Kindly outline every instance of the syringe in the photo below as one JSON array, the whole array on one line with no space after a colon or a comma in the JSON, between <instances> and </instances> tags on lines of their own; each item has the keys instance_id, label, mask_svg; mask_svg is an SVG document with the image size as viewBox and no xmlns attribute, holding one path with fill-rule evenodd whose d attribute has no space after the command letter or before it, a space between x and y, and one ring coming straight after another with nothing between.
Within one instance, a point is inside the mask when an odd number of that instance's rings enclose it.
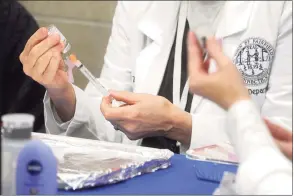
<instances>
[{"instance_id":1,"label":"syringe","mask_svg":"<svg viewBox=\"0 0 294 196\"><path fill-rule=\"evenodd\" d=\"M66 46L62 52L66 60L70 61L70 63L76 66L82 73L92 84L103 96L109 96L110 94L106 88L99 82L87 68L87 67L80 62L76 57L76 56L72 54L70 56L69 50L71 49L71 45L70 45L65 37L54 25L50 25L47 29L48 29L48 35L54 34L55 33L60 35L61 42ZM113 99L112 100L112 105L118 107L123 104L125 103L117 101Z\"/></svg>"},{"instance_id":2,"label":"syringe","mask_svg":"<svg viewBox=\"0 0 294 196\"><path fill-rule=\"evenodd\" d=\"M103 96L109 96L110 94L106 88L99 82L87 68L87 67L80 62L76 57L75 55L71 54L69 57L70 62L76 66L82 73L92 84Z\"/></svg>"}]
</instances>

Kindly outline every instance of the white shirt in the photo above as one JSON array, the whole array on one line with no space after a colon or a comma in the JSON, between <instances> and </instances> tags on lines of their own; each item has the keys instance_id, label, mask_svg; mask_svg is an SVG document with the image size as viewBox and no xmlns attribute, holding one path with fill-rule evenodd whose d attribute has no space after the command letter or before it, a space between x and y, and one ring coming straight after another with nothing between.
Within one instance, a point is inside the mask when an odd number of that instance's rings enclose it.
<instances>
[{"instance_id":1,"label":"white shirt","mask_svg":"<svg viewBox=\"0 0 294 196\"><path fill-rule=\"evenodd\" d=\"M256 194L287 195L292 195L292 162L285 157L279 150L276 144L275 144L256 107L252 101L241 101L235 104L228 110L228 127L227 131L231 141L235 148L236 154L238 155L240 163L236 178L237 193L240 194L251 195Z\"/></svg>"},{"instance_id":2,"label":"white shirt","mask_svg":"<svg viewBox=\"0 0 294 196\"><path fill-rule=\"evenodd\" d=\"M191 30L195 32L198 37L209 36L210 36L214 35L215 31L216 31L219 20L218 20L225 2L223 1L189 1L188 15L187 16Z\"/></svg>"}]
</instances>

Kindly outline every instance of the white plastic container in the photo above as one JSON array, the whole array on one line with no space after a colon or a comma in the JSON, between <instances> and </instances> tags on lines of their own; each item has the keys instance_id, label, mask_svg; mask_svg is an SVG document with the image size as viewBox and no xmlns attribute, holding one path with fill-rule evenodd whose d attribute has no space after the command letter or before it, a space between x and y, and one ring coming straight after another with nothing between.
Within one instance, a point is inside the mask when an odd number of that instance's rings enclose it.
<instances>
[{"instance_id":1,"label":"white plastic container","mask_svg":"<svg viewBox=\"0 0 294 196\"><path fill-rule=\"evenodd\" d=\"M29 114L8 114L1 117L2 123L2 154L2 195L15 196L15 163L19 152L24 146L27 142L31 140L31 138L35 117Z\"/></svg>"}]
</instances>

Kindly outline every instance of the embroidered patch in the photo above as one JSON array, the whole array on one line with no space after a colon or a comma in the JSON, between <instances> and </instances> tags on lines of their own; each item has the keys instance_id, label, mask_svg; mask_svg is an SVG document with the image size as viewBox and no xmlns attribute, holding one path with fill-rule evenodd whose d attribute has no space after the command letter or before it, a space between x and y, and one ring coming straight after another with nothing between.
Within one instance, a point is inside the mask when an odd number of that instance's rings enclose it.
<instances>
[{"instance_id":1,"label":"embroidered patch","mask_svg":"<svg viewBox=\"0 0 294 196\"><path fill-rule=\"evenodd\" d=\"M270 43L263 39L254 37L253 38L249 38L243 41L238 47L234 57L234 63L237 67L237 68L241 73L243 77L244 81L247 86L256 87L267 83L269 78L271 64L274 57L274 49Z\"/></svg>"}]
</instances>

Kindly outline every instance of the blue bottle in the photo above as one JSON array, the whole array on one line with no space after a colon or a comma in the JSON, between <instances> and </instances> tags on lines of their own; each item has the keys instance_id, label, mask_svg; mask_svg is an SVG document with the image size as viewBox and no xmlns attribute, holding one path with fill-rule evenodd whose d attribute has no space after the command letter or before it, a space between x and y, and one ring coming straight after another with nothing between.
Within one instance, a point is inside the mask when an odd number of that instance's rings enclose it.
<instances>
[{"instance_id":1,"label":"blue bottle","mask_svg":"<svg viewBox=\"0 0 294 196\"><path fill-rule=\"evenodd\" d=\"M24 147L20 152L17 159L16 166L16 195L56 195L58 186L57 181L57 161L51 149L46 144L39 140L32 140L24 146Z\"/></svg>"}]
</instances>

